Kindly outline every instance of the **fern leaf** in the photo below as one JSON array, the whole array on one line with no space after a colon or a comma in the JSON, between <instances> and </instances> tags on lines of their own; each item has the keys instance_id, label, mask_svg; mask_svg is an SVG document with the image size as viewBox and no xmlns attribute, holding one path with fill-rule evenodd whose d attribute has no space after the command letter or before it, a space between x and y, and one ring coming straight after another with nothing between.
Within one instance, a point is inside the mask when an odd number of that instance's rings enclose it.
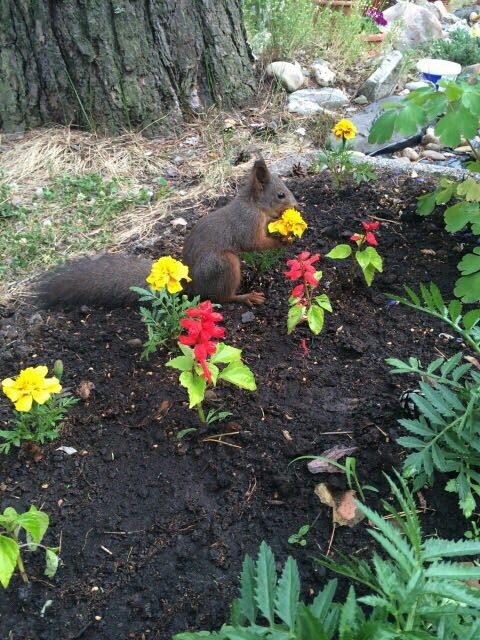
<instances>
[{"instance_id":1,"label":"fern leaf","mask_svg":"<svg viewBox=\"0 0 480 640\"><path fill-rule=\"evenodd\" d=\"M248 555L246 555L243 562L242 567L240 591L241 595L240 599L238 601L238 605L242 614L243 614L250 624L254 624L257 616L257 608L254 595L255 583L255 567L253 559Z\"/></svg>"},{"instance_id":2,"label":"fern leaf","mask_svg":"<svg viewBox=\"0 0 480 640\"><path fill-rule=\"evenodd\" d=\"M439 538L429 538L424 541L423 548L423 556L426 561L440 559L440 558L470 556L480 555L480 542L473 540L451 540Z\"/></svg>"},{"instance_id":3,"label":"fern leaf","mask_svg":"<svg viewBox=\"0 0 480 640\"><path fill-rule=\"evenodd\" d=\"M447 377L459 364L463 356L463 352L458 352L448 359L443 361L441 368L441 372L444 377Z\"/></svg>"},{"instance_id":4,"label":"fern leaf","mask_svg":"<svg viewBox=\"0 0 480 640\"><path fill-rule=\"evenodd\" d=\"M286 624L292 632L295 626L296 612L299 600L300 590L300 579L297 564L293 558L289 556L286 562L276 590L275 611L280 619Z\"/></svg>"},{"instance_id":5,"label":"fern leaf","mask_svg":"<svg viewBox=\"0 0 480 640\"><path fill-rule=\"evenodd\" d=\"M464 606L466 605L475 609L478 616L480 613L480 594L478 589L469 588L460 584L448 582L449 581L437 581L429 580L425 586L425 593L444 597L455 601Z\"/></svg>"},{"instance_id":6,"label":"fern leaf","mask_svg":"<svg viewBox=\"0 0 480 640\"><path fill-rule=\"evenodd\" d=\"M351 586L348 593L347 598L341 610L339 624L339 640L351 640L356 628L356 615L358 606L356 600L355 588Z\"/></svg>"},{"instance_id":7,"label":"fern leaf","mask_svg":"<svg viewBox=\"0 0 480 640\"><path fill-rule=\"evenodd\" d=\"M480 566L472 564L471 566L465 564L446 562L433 562L425 571L425 576L429 578L452 581L458 580L463 581L480 579ZM479 608L480 606L480 598L479 600Z\"/></svg>"},{"instance_id":8,"label":"fern leaf","mask_svg":"<svg viewBox=\"0 0 480 640\"><path fill-rule=\"evenodd\" d=\"M275 565L275 559L272 551L265 541L262 541L256 565L256 583L255 594L258 607L261 612L271 625L273 625L274 619L274 604L277 575Z\"/></svg>"},{"instance_id":9,"label":"fern leaf","mask_svg":"<svg viewBox=\"0 0 480 640\"><path fill-rule=\"evenodd\" d=\"M449 401L450 397L443 393L445 387L439 383L434 389L428 383L421 382L419 385L424 397L437 412L443 416L448 417L454 417L458 414L452 407ZM460 402L461 409L462 413L464 409ZM455 394L452 395L456 398ZM412 397L413 401L414 397Z\"/></svg>"}]
</instances>

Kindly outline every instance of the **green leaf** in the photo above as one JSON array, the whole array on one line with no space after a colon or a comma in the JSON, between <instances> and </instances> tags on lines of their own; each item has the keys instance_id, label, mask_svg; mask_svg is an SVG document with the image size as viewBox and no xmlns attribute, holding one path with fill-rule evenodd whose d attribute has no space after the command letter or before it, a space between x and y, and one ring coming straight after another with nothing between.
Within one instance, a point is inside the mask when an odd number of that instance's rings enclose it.
<instances>
[{"instance_id":1,"label":"green leaf","mask_svg":"<svg viewBox=\"0 0 480 640\"><path fill-rule=\"evenodd\" d=\"M29 533L34 543L40 543L48 527L49 522L49 518L47 514L38 510L35 506L31 505L29 511L19 515L16 522Z\"/></svg>"},{"instance_id":2,"label":"green leaf","mask_svg":"<svg viewBox=\"0 0 480 640\"><path fill-rule=\"evenodd\" d=\"M233 361L224 369L220 372L218 377L239 387L248 390L254 391L257 389L255 379L253 372L249 368L249 367L240 361Z\"/></svg>"},{"instance_id":3,"label":"green leaf","mask_svg":"<svg viewBox=\"0 0 480 640\"><path fill-rule=\"evenodd\" d=\"M185 356L190 357L194 360L194 353L192 348L179 342L178 341L178 346L180 350Z\"/></svg>"},{"instance_id":4,"label":"green leaf","mask_svg":"<svg viewBox=\"0 0 480 640\"><path fill-rule=\"evenodd\" d=\"M341 610L339 625L339 640L351 640L352 634L356 627L355 621L357 609L358 606L356 600L355 590L353 586L350 586L347 598Z\"/></svg>"},{"instance_id":5,"label":"green leaf","mask_svg":"<svg viewBox=\"0 0 480 640\"><path fill-rule=\"evenodd\" d=\"M6 536L0 535L0 582L4 588L7 588L12 575L15 569L19 553L19 546L16 541Z\"/></svg>"},{"instance_id":6,"label":"green leaf","mask_svg":"<svg viewBox=\"0 0 480 640\"><path fill-rule=\"evenodd\" d=\"M308 325L311 331L317 336L322 330L324 323L324 310L320 307L315 305L311 305L307 312L307 319Z\"/></svg>"},{"instance_id":7,"label":"green leaf","mask_svg":"<svg viewBox=\"0 0 480 640\"><path fill-rule=\"evenodd\" d=\"M194 364L194 358L186 355L176 357L165 363L165 366L177 369L181 371L192 371Z\"/></svg>"},{"instance_id":8,"label":"green leaf","mask_svg":"<svg viewBox=\"0 0 480 640\"><path fill-rule=\"evenodd\" d=\"M460 139L462 135L466 138L471 139L475 137L478 124L478 117L474 115L467 109L463 107L458 107L446 113L438 122L435 127L435 133L440 139L443 144L450 147L457 147L460 143Z\"/></svg>"},{"instance_id":9,"label":"green leaf","mask_svg":"<svg viewBox=\"0 0 480 640\"><path fill-rule=\"evenodd\" d=\"M44 573L47 577L52 578L54 577L58 568L59 564L59 557L56 549L48 548L46 550L46 567Z\"/></svg>"},{"instance_id":10,"label":"green leaf","mask_svg":"<svg viewBox=\"0 0 480 640\"><path fill-rule=\"evenodd\" d=\"M480 202L480 183L476 181L473 177L469 177L457 186L457 194L460 196L465 196L465 199L470 202Z\"/></svg>"},{"instance_id":11,"label":"green leaf","mask_svg":"<svg viewBox=\"0 0 480 640\"><path fill-rule=\"evenodd\" d=\"M328 253L324 257L335 259L343 259L347 258L351 255L352 251L352 247L347 244L340 244L335 247Z\"/></svg>"},{"instance_id":12,"label":"green leaf","mask_svg":"<svg viewBox=\"0 0 480 640\"><path fill-rule=\"evenodd\" d=\"M413 104L412 104L397 113L397 117L395 121L395 130L407 136L412 135L416 133L420 125L424 123L425 119L425 113L423 109Z\"/></svg>"},{"instance_id":13,"label":"green leaf","mask_svg":"<svg viewBox=\"0 0 480 640\"><path fill-rule=\"evenodd\" d=\"M315 304L330 312L332 312L332 308L331 303L329 297L325 294L321 294L313 298Z\"/></svg>"},{"instance_id":14,"label":"green leaf","mask_svg":"<svg viewBox=\"0 0 480 640\"><path fill-rule=\"evenodd\" d=\"M396 122L398 115L398 108L390 109L378 117L373 124L369 133L368 142L372 144L378 143L382 143L390 139L394 133Z\"/></svg>"},{"instance_id":15,"label":"green leaf","mask_svg":"<svg viewBox=\"0 0 480 640\"><path fill-rule=\"evenodd\" d=\"M210 357L210 362L215 363L226 363L226 364L237 361L240 361L242 350L237 348L227 345L221 341L217 346L216 352Z\"/></svg>"},{"instance_id":16,"label":"green leaf","mask_svg":"<svg viewBox=\"0 0 480 640\"><path fill-rule=\"evenodd\" d=\"M293 632L295 627L296 615L300 592L300 579L297 564L293 558L289 556L286 562L281 576L278 583L275 602L275 610L279 618L288 626L289 630Z\"/></svg>"},{"instance_id":17,"label":"green leaf","mask_svg":"<svg viewBox=\"0 0 480 640\"><path fill-rule=\"evenodd\" d=\"M297 611L296 631L297 632L294 637L303 640L329 640L334 636L330 635L327 635L325 631L324 626L312 612L309 608L302 603L299 603Z\"/></svg>"},{"instance_id":18,"label":"green leaf","mask_svg":"<svg viewBox=\"0 0 480 640\"><path fill-rule=\"evenodd\" d=\"M287 319L287 333L290 334L295 328L305 317L305 308L303 305L295 304L290 307L288 312Z\"/></svg>"},{"instance_id":19,"label":"green leaf","mask_svg":"<svg viewBox=\"0 0 480 640\"><path fill-rule=\"evenodd\" d=\"M463 317L463 323L465 327L468 331L477 324L480 319L480 309L474 309L467 312ZM479 268L480 270L480 263ZM480 248L479 251L480 253Z\"/></svg>"},{"instance_id":20,"label":"green leaf","mask_svg":"<svg viewBox=\"0 0 480 640\"><path fill-rule=\"evenodd\" d=\"M206 379L196 374L194 374L190 371L185 371L181 373L179 378L180 384L186 388L189 396L189 408L191 408L202 402L205 395L206 383L207 383Z\"/></svg>"},{"instance_id":21,"label":"green leaf","mask_svg":"<svg viewBox=\"0 0 480 640\"><path fill-rule=\"evenodd\" d=\"M425 194L417 198L417 212L419 215L426 216L431 214L435 208L436 204L436 192L434 192Z\"/></svg>"},{"instance_id":22,"label":"green leaf","mask_svg":"<svg viewBox=\"0 0 480 640\"><path fill-rule=\"evenodd\" d=\"M246 555L242 564L241 583L241 596L238 602L241 612L252 625L254 624L257 616L257 608L254 597L255 577L255 568L253 560L249 555Z\"/></svg>"},{"instance_id":23,"label":"green leaf","mask_svg":"<svg viewBox=\"0 0 480 640\"><path fill-rule=\"evenodd\" d=\"M444 214L444 218L446 226L446 230L451 233L461 230L464 226L473 221L479 214L479 203L474 203L460 202L446 209Z\"/></svg>"},{"instance_id":24,"label":"green leaf","mask_svg":"<svg viewBox=\"0 0 480 640\"><path fill-rule=\"evenodd\" d=\"M262 540L256 565L257 582L255 592L258 606L261 612L272 626L274 622L274 602L277 579L277 575L275 565L275 558L269 546Z\"/></svg>"}]
</instances>

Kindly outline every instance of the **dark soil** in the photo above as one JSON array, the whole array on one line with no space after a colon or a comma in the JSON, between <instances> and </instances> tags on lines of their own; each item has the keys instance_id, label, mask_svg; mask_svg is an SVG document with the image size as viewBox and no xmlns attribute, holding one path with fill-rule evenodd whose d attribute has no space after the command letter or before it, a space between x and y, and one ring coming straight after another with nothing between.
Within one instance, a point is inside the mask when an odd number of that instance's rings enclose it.
<instances>
[{"instance_id":1,"label":"dark soil","mask_svg":"<svg viewBox=\"0 0 480 640\"><path fill-rule=\"evenodd\" d=\"M434 280L448 299L457 273L457 240L445 233L442 219L415 216L415 197L432 186L421 180L386 174L376 182L334 194L324 176L290 182L310 230L286 252L285 260L303 249L323 254L361 229L360 222L373 217L382 220L377 236L386 267L369 290L359 278L352 289L347 264L322 259L323 285L334 307L321 334L313 338L305 325L286 336L287 296L292 284L284 280L284 258L263 276L245 270L245 286L266 292L267 301L248 323L241 320L247 308L225 305L226 342L240 347L259 384L256 394L220 384L210 401L234 413L229 422L198 429L179 441L176 436L180 430L199 426L196 413L188 409L185 391L177 384L177 372L163 365L170 355L163 349L146 362L139 359L145 330L135 309L109 311L80 309L68 313L3 310L0 334L0 378L15 376L22 367L63 359L65 370L63 384L75 390L83 380L94 383L93 393L72 409L58 441L45 446L35 462L26 450L15 450L0 459L1 510L10 505L25 511L32 503L51 515L46 544L61 545L61 566L53 580L43 577L43 554L27 554L28 586L16 575L0 598L0 638L14 640L76 640L168 639L183 629L217 628L226 620L245 552L256 554L260 541L267 540L282 563L290 553L299 561L305 596L321 588L327 577L311 557L327 551L332 532L331 510L319 502L312 489L322 480L345 486L342 475L310 475L304 461L288 465L296 456L321 453L334 445L357 446L358 475L363 482L378 487L380 494L367 494L369 504L378 509L380 497L388 497L384 474L400 468L404 453L396 444L402 412L398 399L411 380L390 375L384 358L416 356L426 363L441 354L452 355L459 347L440 334L449 329L402 306L389 305L387 293ZM455 497L445 493L442 481L422 494L428 509L423 518L425 531L448 537L462 537L465 526L457 510ZM368 559L373 546L364 522L354 528L337 527L333 547ZM164 223L152 255L180 254L179 228ZM313 525L305 548L288 544L287 538L306 522ZM3 397L0 406L0 429L8 423L12 405ZM78 453L70 456L56 448L62 444L77 448ZM212 441L205 437L228 433Z\"/></svg>"}]
</instances>

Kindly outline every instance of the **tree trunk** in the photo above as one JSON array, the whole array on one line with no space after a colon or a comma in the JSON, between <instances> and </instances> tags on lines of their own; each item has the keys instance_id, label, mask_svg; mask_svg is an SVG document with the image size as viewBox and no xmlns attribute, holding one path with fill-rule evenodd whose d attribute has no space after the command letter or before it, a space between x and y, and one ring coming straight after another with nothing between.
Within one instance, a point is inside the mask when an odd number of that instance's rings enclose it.
<instances>
[{"instance_id":1,"label":"tree trunk","mask_svg":"<svg viewBox=\"0 0 480 640\"><path fill-rule=\"evenodd\" d=\"M241 14L241 0L0 0L0 128L9 133L51 123L72 124L105 132L118 132L126 129L144 131L147 136L170 131L178 126L189 109L201 110L215 102L225 108L242 106L253 96L255 89L251 62Z\"/></svg>"}]
</instances>

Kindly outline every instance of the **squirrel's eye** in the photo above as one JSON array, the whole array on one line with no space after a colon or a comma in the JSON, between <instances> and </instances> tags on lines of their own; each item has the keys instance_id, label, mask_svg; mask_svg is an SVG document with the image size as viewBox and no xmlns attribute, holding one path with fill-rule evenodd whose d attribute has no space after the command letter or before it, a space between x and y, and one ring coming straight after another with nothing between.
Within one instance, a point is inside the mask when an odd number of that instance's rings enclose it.
<instances>
[{"instance_id":1,"label":"squirrel's eye","mask_svg":"<svg viewBox=\"0 0 480 640\"><path fill-rule=\"evenodd\" d=\"M283 199L285 198L285 193L283 192L278 192L277 195L278 199L282 200Z\"/></svg>"}]
</instances>

